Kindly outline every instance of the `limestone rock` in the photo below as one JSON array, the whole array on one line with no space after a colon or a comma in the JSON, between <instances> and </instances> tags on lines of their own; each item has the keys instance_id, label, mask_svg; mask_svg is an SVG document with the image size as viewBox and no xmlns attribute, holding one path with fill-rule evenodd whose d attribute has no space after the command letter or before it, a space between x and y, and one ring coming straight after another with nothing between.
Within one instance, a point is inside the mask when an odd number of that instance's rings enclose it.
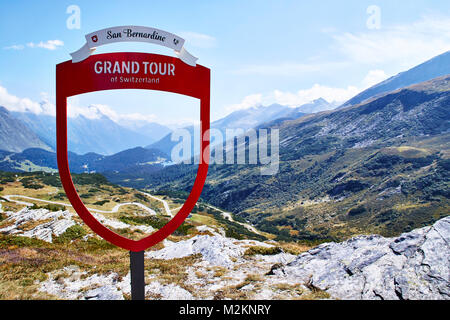
<instances>
[{"instance_id":1,"label":"limestone rock","mask_svg":"<svg viewBox=\"0 0 450 320\"><path fill-rule=\"evenodd\" d=\"M396 238L386 238L379 236L359 236L341 243L331 243L323 244L307 252L300 255L292 262L282 267L273 268L270 273L281 278L286 278L297 281L308 282L315 287L328 292L332 297L342 299L450 299L450 216L437 222L432 226L411 231Z\"/></svg>"},{"instance_id":2,"label":"limestone rock","mask_svg":"<svg viewBox=\"0 0 450 320\"><path fill-rule=\"evenodd\" d=\"M12 234L40 239L48 242L52 242L52 237L61 235L63 233L76 223L72 220L72 214L68 211L59 211L53 212L46 209L30 209L27 207L17 212L7 212L7 221L14 222L7 227L0 229L0 233L8 234ZM42 223L29 230L23 231L22 227L29 223L34 223L42 220Z\"/></svg>"},{"instance_id":3,"label":"limestone rock","mask_svg":"<svg viewBox=\"0 0 450 320\"><path fill-rule=\"evenodd\" d=\"M261 242L246 240L239 241L218 235L213 236L205 235L197 235L192 238L174 243L169 241L165 242L165 248L157 251L146 252L146 258L164 259L168 260L170 259L186 257L192 255L201 254L204 260L208 261L211 265L220 266L229 266L233 265L232 258L237 258L243 255L246 249L246 246L254 245L263 246L272 246Z\"/></svg>"}]
</instances>

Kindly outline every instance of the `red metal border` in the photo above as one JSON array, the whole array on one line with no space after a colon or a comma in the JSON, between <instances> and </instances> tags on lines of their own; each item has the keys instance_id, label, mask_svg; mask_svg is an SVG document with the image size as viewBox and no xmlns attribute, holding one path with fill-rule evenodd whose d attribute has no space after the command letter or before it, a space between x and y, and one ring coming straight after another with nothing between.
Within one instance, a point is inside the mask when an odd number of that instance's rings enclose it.
<instances>
[{"instance_id":1,"label":"red metal border","mask_svg":"<svg viewBox=\"0 0 450 320\"><path fill-rule=\"evenodd\" d=\"M57 154L58 166L62 184L70 202L78 214L89 227L101 237L115 245L134 252L142 251L163 240L175 231L186 219L200 197L207 176L209 157L210 100L210 69L199 65L193 67L186 64L177 58L161 55L142 53L109 53L94 55L79 63L68 61L56 65L56 100ZM137 241L129 239L115 233L96 220L82 202L74 186L69 169L67 139L67 97L92 92L113 89L142 89L163 91L176 93L200 99L200 114L201 126L200 143L202 155L193 187L188 198L180 210L164 227L143 239ZM127 61L169 63L175 65L175 74L161 76L144 74L142 68L137 74L99 74L94 71L94 64L99 61ZM154 82L142 83L134 82L120 83L120 76L128 77L133 76L142 78L151 76L159 78L158 84ZM117 81L111 81L113 76L118 77Z\"/></svg>"}]
</instances>

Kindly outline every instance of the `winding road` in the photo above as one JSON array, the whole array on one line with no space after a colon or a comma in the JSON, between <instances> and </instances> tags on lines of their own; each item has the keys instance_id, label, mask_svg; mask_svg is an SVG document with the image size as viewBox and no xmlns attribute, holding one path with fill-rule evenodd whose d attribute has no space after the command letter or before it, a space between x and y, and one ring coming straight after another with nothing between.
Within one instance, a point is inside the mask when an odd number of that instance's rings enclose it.
<instances>
[{"instance_id":1,"label":"winding road","mask_svg":"<svg viewBox=\"0 0 450 320\"><path fill-rule=\"evenodd\" d=\"M145 192L139 191L140 193L149 197L155 200L162 202L163 205L166 212L169 216L173 217L172 211L171 210L167 202L167 201L164 200L156 197L150 194Z\"/></svg>"},{"instance_id":2,"label":"winding road","mask_svg":"<svg viewBox=\"0 0 450 320\"><path fill-rule=\"evenodd\" d=\"M65 203L46 200L31 197L20 195L3 195L2 197L10 201L20 204L28 206L32 206L33 204L28 202L11 199L12 198L21 198L29 200L42 202L46 203L72 207L72 205ZM131 202L127 203L118 204L110 211L100 210L98 209L88 208L89 211L100 213L117 213L120 207L130 205L134 205L139 207L145 210L151 214L152 215L156 215L156 211L140 203L134 202Z\"/></svg>"},{"instance_id":3,"label":"winding road","mask_svg":"<svg viewBox=\"0 0 450 320\"><path fill-rule=\"evenodd\" d=\"M227 212L224 211L218 208L211 205L205 204L208 207L220 212L224 218L229 220L229 221L237 223L243 226L248 230L252 232L257 234L262 235L255 227L249 224L240 222L234 220L231 213Z\"/></svg>"},{"instance_id":4,"label":"winding road","mask_svg":"<svg viewBox=\"0 0 450 320\"><path fill-rule=\"evenodd\" d=\"M20 204L28 206L33 206L33 204L25 201L15 200L11 198L20 198L28 200L37 201L46 203L72 207L72 205L66 203L40 199L27 196L19 195L3 195L2 197L7 200ZM145 210L151 215L157 215L156 211L140 203L134 202L128 202L126 203L117 204L111 211L99 210L100 209L86 208L90 211L100 213L117 213L122 206L137 206ZM250 231L260 235L262 234L253 226L249 224L240 222L234 220L231 214L211 205L205 204L208 207L218 211L222 214L222 216L232 222L240 224L246 228ZM164 207L166 214L173 217L173 214L166 200L164 200L145 192L139 191L142 194L162 203ZM180 209L181 207L174 209L175 210ZM1 211L1 203L0 205L0 213Z\"/></svg>"}]
</instances>

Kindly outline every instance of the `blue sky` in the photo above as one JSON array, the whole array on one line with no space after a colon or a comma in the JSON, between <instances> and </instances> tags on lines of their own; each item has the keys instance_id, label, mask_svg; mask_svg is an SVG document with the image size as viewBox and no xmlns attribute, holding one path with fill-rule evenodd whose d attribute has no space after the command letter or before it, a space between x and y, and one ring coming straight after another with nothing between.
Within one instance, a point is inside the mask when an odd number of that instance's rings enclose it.
<instances>
[{"instance_id":1,"label":"blue sky","mask_svg":"<svg viewBox=\"0 0 450 320\"><path fill-rule=\"evenodd\" d=\"M54 104L55 84L55 64L70 59L69 54L83 46L85 34L107 27L119 25L141 25L159 28L176 34L186 39L185 47L200 60L197 62L212 69L212 118L217 119L232 111L261 104L279 103L294 106L319 97L332 101L342 101L371 85L450 49L450 1L373 1L354 0L342 1L135 1L2 1L0 3L0 104L14 110L29 109L34 111L51 113ZM75 113L94 112L98 109L84 110L91 104L100 105L99 109L117 119L133 113L137 119L141 113L147 119L169 124L180 124L198 118L197 101L179 96L152 92L94 93L71 100ZM122 44L100 47L97 52L128 51L154 52L173 55L170 49L147 44ZM81 11L81 29L68 29L65 24L70 15L66 12L68 5L77 5ZM374 4L379 10L379 19L374 18L373 12L367 9ZM48 102L42 107L38 103L44 100Z\"/></svg>"}]
</instances>

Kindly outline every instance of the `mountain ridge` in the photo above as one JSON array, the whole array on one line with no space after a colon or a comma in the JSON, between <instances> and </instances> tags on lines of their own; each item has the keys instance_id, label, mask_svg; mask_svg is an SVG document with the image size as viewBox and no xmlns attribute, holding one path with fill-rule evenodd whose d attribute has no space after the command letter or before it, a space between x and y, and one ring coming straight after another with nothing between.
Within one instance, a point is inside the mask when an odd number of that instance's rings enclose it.
<instances>
[{"instance_id":1,"label":"mountain ridge","mask_svg":"<svg viewBox=\"0 0 450 320\"><path fill-rule=\"evenodd\" d=\"M77 173L108 172L112 173L118 171L123 172L141 170L157 170L163 167L169 156L156 149L147 149L140 147L130 149L124 150L115 154L107 156L91 152L81 155L71 152L68 153L69 166L72 173ZM56 153L50 151L37 148L30 148L18 153L7 152L0 150L0 170L9 171L27 171L28 167L34 171L38 170L47 171L55 171L58 169L56 157Z\"/></svg>"},{"instance_id":2,"label":"mountain ridge","mask_svg":"<svg viewBox=\"0 0 450 320\"><path fill-rule=\"evenodd\" d=\"M38 137L35 133L30 130L24 122L14 118L8 110L4 107L0 105L0 144L2 149L6 151L19 152L32 147L37 147L49 150L49 146Z\"/></svg>"},{"instance_id":3,"label":"mountain ridge","mask_svg":"<svg viewBox=\"0 0 450 320\"><path fill-rule=\"evenodd\" d=\"M336 107L325 100L320 98L294 108L288 106L277 104L272 104L268 106L258 106L246 109L235 111L224 117L211 123L211 129L216 129L220 131L224 139L226 139L226 129L241 129L245 131L254 128L261 128L274 121L281 121L297 119L311 112L317 112ZM171 134L168 134L160 140L145 147L148 148L157 148L168 154L177 143L171 140ZM191 156L196 156L199 152L199 146L195 144L197 142L191 141ZM199 129L194 126L190 126L185 128L190 133L191 137L194 136L194 131Z\"/></svg>"},{"instance_id":4,"label":"mountain ridge","mask_svg":"<svg viewBox=\"0 0 450 320\"><path fill-rule=\"evenodd\" d=\"M149 122L147 127L133 127L129 124L125 126L115 122L105 114L101 113L98 118L91 119L82 115L68 118L68 147L70 151L80 154L91 152L107 155L111 155L124 150L139 146L145 146L159 138L162 133L171 131L167 127L157 124L151 127ZM45 114L37 114L29 112L12 112L12 116L21 121L43 141L54 150L56 150L56 117ZM152 138L151 133L159 132L154 136L157 138Z\"/></svg>"},{"instance_id":5,"label":"mountain ridge","mask_svg":"<svg viewBox=\"0 0 450 320\"><path fill-rule=\"evenodd\" d=\"M365 90L349 100L338 108L342 108L358 104L369 98L373 98L384 93L389 92L412 85L450 74L450 51L448 51L406 71L400 73Z\"/></svg>"}]
</instances>

